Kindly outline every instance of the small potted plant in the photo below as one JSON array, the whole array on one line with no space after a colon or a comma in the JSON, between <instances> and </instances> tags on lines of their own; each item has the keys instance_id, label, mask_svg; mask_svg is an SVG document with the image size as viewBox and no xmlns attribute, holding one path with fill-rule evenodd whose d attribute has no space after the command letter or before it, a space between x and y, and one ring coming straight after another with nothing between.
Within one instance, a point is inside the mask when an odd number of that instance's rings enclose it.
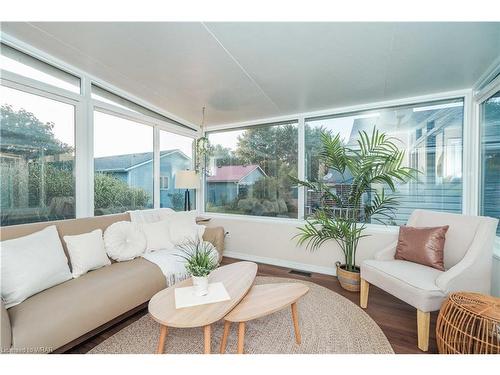
<instances>
[{"instance_id":1,"label":"small potted plant","mask_svg":"<svg viewBox=\"0 0 500 375\"><path fill-rule=\"evenodd\" d=\"M192 276L192 280L196 296L203 296L208 294L208 277L211 272L218 267L218 255L217 251L211 243L199 240L197 241L189 241L178 246L179 250L183 253L178 255L186 261L185 267L187 272Z\"/></svg>"}]
</instances>

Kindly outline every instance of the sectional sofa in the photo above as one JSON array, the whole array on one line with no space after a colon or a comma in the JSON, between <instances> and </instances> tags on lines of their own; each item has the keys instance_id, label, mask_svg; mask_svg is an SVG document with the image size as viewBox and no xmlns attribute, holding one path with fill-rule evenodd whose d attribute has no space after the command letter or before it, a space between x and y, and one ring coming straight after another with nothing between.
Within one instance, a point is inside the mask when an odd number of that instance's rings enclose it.
<instances>
[{"instance_id":1,"label":"sectional sofa","mask_svg":"<svg viewBox=\"0 0 500 375\"><path fill-rule=\"evenodd\" d=\"M153 295L166 287L166 279L159 267L145 259L140 257L129 261L115 262L108 266L89 272L82 276L52 287L34 295L17 305L6 309L2 301L1 310L1 344L2 352L25 353L63 352L121 320L144 308ZM75 235L89 232L98 228L104 232L107 227L118 221L131 221L128 213L96 217L19 225L0 228L0 237L2 241L29 235L51 225L56 225L62 243L67 256L67 249L62 237L66 235ZM203 240L212 242L221 256L224 248L224 231L222 227L207 227L203 236Z\"/></svg>"}]
</instances>

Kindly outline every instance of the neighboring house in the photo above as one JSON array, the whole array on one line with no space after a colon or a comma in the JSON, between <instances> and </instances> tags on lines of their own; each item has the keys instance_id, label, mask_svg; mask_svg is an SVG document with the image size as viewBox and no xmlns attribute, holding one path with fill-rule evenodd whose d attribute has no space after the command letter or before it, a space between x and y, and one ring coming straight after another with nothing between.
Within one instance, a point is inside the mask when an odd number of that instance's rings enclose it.
<instances>
[{"instance_id":1,"label":"neighboring house","mask_svg":"<svg viewBox=\"0 0 500 375\"><path fill-rule=\"evenodd\" d=\"M150 200L152 205L153 179L153 152L140 153L121 155L116 155L94 159L94 167L96 172L105 173L113 176L128 184L129 186L137 188L142 188L150 194ZM175 189L175 176L177 171L189 169L192 167L192 163L191 158L178 149L166 150L160 152L160 207L175 207L175 194L181 194L181 199L183 192Z\"/></svg>"},{"instance_id":2,"label":"neighboring house","mask_svg":"<svg viewBox=\"0 0 500 375\"><path fill-rule=\"evenodd\" d=\"M212 176L207 177L207 201L217 206L228 204L238 198L239 194L247 189L257 181L266 176L265 172L257 165L237 165L235 166L224 166L216 167Z\"/></svg>"}]
</instances>

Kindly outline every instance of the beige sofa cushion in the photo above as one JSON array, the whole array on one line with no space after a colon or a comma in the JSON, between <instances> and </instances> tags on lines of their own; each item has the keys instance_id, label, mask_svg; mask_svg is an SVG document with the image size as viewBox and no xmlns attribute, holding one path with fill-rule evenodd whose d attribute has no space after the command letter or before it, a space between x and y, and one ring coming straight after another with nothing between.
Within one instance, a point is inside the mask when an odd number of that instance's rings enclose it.
<instances>
[{"instance_id":1,"label":"beige sofa cushion","mask_svg":"<svg viewBox=\"0 0 500 375\"><path fill-rule=\"evenodd\" d=\"M219 257L218 261L220 262L222 260L225 247L224 238L225 240L225 232L223 227L218 226L216 227L206 227L203 236L203 240L210 242L215 246L219 253Z\"/></svg>"},{"instance_id":2,"label":"beige sofa cushion","mask_svg":"<svg viewBox=\"0 0 500 375\"><path fill-rule=\"evenodd\" d=\"M35 348L42 352L54 350L96 328L122 314L147 301L156 293L166 287L165 277L157 266L141 257L127 262L114 263L110 266L91 271L77 279L71 280L37 294L29 298L22 303L8 310L12 329L12 343L13 351L23 351L27 348Z\"/></svg>"}]
</instances>

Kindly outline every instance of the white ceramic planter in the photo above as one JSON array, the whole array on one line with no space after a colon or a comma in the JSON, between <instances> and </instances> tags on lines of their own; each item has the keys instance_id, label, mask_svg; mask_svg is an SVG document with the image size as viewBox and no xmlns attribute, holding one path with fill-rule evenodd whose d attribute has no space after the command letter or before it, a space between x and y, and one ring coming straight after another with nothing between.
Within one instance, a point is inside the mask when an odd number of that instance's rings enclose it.
<instances>
[{"instance_id":1,"label":"white ceramic planter","mask_svg":"<svg viewBox=\"0 0 500 375\"><path fill-rule=\"evenodd\" d=\"M208 294L208 276L202 277L192 276L192 280L196 296L204 296Z\"/></svg>"}]
</instances>

